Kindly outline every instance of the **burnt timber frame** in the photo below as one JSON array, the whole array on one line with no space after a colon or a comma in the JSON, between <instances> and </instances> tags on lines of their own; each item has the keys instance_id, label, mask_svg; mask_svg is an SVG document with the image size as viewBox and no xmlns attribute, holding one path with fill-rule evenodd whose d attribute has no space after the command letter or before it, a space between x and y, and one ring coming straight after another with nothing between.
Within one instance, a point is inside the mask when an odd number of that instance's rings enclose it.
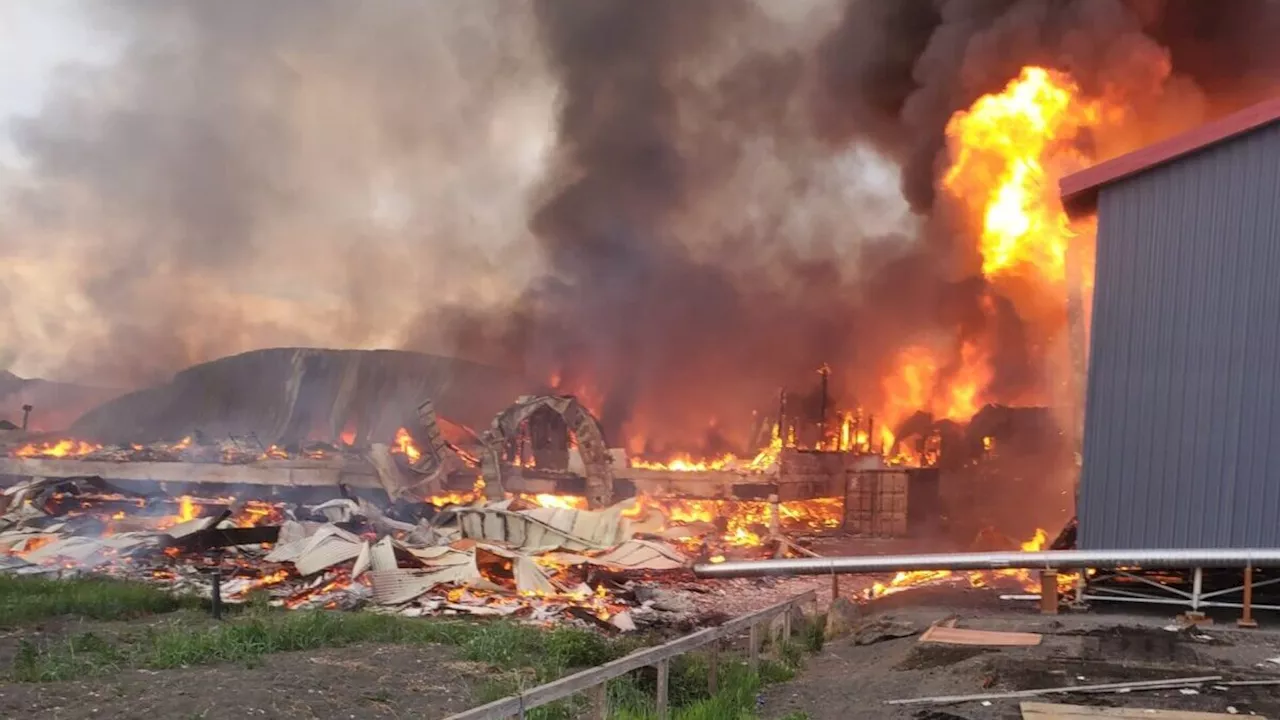
<instances>
[{"instance_id":1,"label":"burnt timber frame","mask_svg":"<svg viewBox=\"0 0 1280 720\"><path fill-rule=\"evenodd\" d=\"M267 460L241 464L152 461L100 461L69 458L28 458L0 457L0 479L99 477L108 481L189 487L200 486L225 493L233 489L260 488L264 496L299 490L336 496L344 487L362 494L379 494L385 492L372 465L365 460L352 458ZM833 478L831 488L780 480L776 474L743 474L725 471L682 472L621 468L614 472L614 498L621 498L643 493L654 496L679 496L710 499L741 500L765 500L776 494L781 502L844 495L844 477ZM510 466L503 469L504 490L512 493L586 495L586 479L576 474ZM445 481L445 490L462 493L473 490L478 472L452 472Z\"/></svg>"}]
</instances>

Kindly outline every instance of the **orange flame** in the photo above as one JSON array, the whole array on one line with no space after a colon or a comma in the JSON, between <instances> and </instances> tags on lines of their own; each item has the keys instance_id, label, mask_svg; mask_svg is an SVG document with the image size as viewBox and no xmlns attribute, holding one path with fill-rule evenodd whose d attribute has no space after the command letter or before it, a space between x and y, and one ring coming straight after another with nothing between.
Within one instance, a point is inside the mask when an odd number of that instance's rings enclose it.
<instances>
[{"instance_id":1,"label":"orange flame","mask_svg":"<svg viewBox=\"0 0 1280 720\"><path fill-rule=\"evenodd\" d=\"M78 457L90 454L103 448L101 445L88 443L83 441L68 439L63 439L53 443L27 444L12 453L17 457L32 458L40 457L47 458L55 458Z\"/></svg>"},{"instance_id":2,"label":"orange flame","mask_svg":"<svg viewBox=\"0 0 1280 720\"><path fill-rule=\"evenodd\" d=\"M778 426L776 422L772 430L770 443L749 460L745 461L730 453L714 458L698 460L687 454L679 454L664 462L650 461L637 458L630 459L629 464L632 468L658 471L679 472L735 471L746 472L765 472L776 466L783 446Z\"/></svg>"},{"instance_id":3,"label":"orange flame","mask_svg":"<svg viewBox=\"0 0 1280 720\"><path fill-rule=\"evenodd\" d=\"M1064 282L1066 252L1071 235L1050 170L1068 164L1082 166L1087 160L1068 143L1083 129L1098 124L1104 117L1103 103L1082 97L1073 79L1062 73L1038 67L1026 67L1002 92L982 97L968 109L953 116L945 129L954 159L941 184L981 220L980 250L984 277L993 278L1012 274L1031 275L1058 286Z\"/></svg>"},{"instance_id":4,"label":"orange flame","mask_svg":"<svg viewBox=\"0 0 1280 720\"><path fill-rule=\"evenodd\" d=\"M945 128L952 161L940 184L974 222L983 277L1012 289L1006 294L1030 323L1045 312L1036 296L1048 292L1054 297L1053 308L1062 304L1057 300L1066 281L1066 252L1076 233L1069 225L1057 191L1057 178L1090 162L1074 142L1082 130L1116 122L1116 108L1099 99L1084 97L1069 75L1040 67L1027 67L1000 92L982 96L966 110L954 114ZM992 375L989 355L981 345L966 341L956 346L937 348L914 346L903 349L883 383L884 403L880 415L892 429L916 411L929 411L934 417L966 422L987 400L982 394ZM1091 284L1092 270L1085 268L1083 281L1086 287ZM994 312L988 300L983 310Z\"/></svg>"},{"instance_id":5,"label":"orange flame","mask_svg":"<svg viewBox=\"0 0 1280 720\"><path fill-rule=\"evenodd\" d=\"M415 445L412 438L406 428L400 427L396 432L393 445L390 451L400 453L405 455L411 463L416 463L421 457L422 453Z\"/></svg>"},{"instance_id":6,"label":"orange flame","mask_svg":"<svg viewBox=\"0 0 1280 720\"><path fill-rule=\"evenodd\" d=\"M992 571L975 571L959 574L944 570L898 572L887 583L877 582L864 593L865 598L871 599L897 593L916 587L940 584L960 579L973 587L986 587L990 581L999 578L1014 579L1027 592L1039 592L1039 582L1032 572L1025 569L1006 569ZM1019 549L1023 552L1037 552L1045 549L1050 541L1046 530L1038 528L1030 539L1020 543ZM1078 576L1070 573L1059 573L1057 579L1059 590L1067 590L1074 587Z\"/></svg>"}]
</instances>

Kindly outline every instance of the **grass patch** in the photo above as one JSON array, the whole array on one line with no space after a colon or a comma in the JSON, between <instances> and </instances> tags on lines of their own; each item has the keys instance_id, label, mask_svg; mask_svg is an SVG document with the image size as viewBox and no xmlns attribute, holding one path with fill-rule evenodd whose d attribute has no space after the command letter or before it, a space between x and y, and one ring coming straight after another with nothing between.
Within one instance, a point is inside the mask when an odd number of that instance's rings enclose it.
<instances>
[{"instance_id":1,"label":"grass patch","mask_svg":"<svg viewBox=\"0 0 1280 720\"><path fill-rule=\"evenodd\" d=\"M609 639L589 631L567 628L548 630L514 623L405 618L381 614L315 611L278 612L260 603L248 603L240 613L221 623L198 625L171 620L139 630L127 629L117 635L85 632L44 641L23 640L17 649L8 679L26 682L60 681L137 668L164 669L227 663L255 665L272 653L312 650L363 643L446 645L457 647L461 658L494 666L494 671L477 690L476 705L505 697L587 667L603 664L644 646L640 638ZM671 660L668 693L675 720L750 720L755 717L756 700L762 687L791 679L808 654L822 649L824 620L816 616L799 625L790 641L775 649L776 660L763 659L757 673L727 653L721 655L719 692L713 697L707 691L708 659L696 651ZM199 605L196 599L175 597L149 586L101 578L51 579L0 577L0 628L57 616L77 616L100 620L119 620L163 613ZM609 682L611 716L623 720L650 720L655 714L656 669L648 667ZM581 714L588 702L581 695L526 712L530 720L568 720ZM801 714L786 720L806 720Z\"/></svg>"},{"instance_id":2,"label":"grass patch","mask_svg":"<svg viewBox=\"0 0 1280 720\"><path fill-rule=\"evenodd\" d=\"M0 627L8 628L61 616L75 616L97 620L121 620L168 612L199 605L198 599L173 595L148 585L100 577L57 579L0 575Z\"/></svg>"},{"instance_id":3,"label":"grass patch","mask_svg":"<svg viewBox=\"0 0 1280 720\"><path fill-rule=\"evenodd\" d=\"M561 676L567 669L594 666L623 654L633 647L611 641L586 631L564 628L548 631L512 623L476 623L456 621L411 619L388 615L316 611L278 613L250 611L227 622L197 629L177 624L148 628L141 632L109 638L85 632L41 645L27 640L19 647L11 672L12 680L33 682L61 680L129 668L163 669L224 663L258 664L264 656L274 653L344 646L363 642L397 644L442 644L460 647L463 658L490 664L509 671L537 663L532 679L539 683Z\"/></svg>"}]
</instances>

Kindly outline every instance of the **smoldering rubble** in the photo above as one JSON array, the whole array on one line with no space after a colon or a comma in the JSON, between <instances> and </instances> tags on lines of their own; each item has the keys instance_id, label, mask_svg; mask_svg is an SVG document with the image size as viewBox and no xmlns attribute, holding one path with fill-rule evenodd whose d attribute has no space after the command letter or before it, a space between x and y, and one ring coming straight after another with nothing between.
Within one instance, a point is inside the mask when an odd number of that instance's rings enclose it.
<instances>
[{"instance_id":1,"label":"smoldering rubble","mask_svg":"<svg viewBox=\"0 0 1280 720\"><path fill-rule=\"evenodd\" d=\"M687 555L648 526L624 517L625 503L599 511L531 507L516 500L451 507L432 518L409 522L395 519L365 501L340 498L313 506L226 499L182 500L141 496L99 480L36 479L5 488L0 506L0 573L67 576L91 573L149 583L171 591L211 598L216 583L219 601L238 605L260 594L273 606L291 609L362 609L412 616L450 614L511 617L533 621L581 621L617 632L672 619L653 607L653 592L636 594L636 589L664 575L679 574L691 563Z\"/></svg>"}]
</instances>

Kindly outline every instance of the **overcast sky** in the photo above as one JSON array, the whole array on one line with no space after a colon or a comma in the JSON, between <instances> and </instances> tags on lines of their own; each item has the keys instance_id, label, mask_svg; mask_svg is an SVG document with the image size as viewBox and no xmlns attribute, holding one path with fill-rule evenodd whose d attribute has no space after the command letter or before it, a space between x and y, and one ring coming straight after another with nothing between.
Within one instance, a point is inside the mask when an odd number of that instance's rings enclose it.
<instances>
[{"instance_id":1,"label":"overcast sky","mask_svg":"<svg viewBox=\"0 0 1280 720\"><path fill-rule=\"evenodd\" d=\"M38 110L53 73L59 65L72 62L103 62L113 55L114 49L109 39L86 25L77 8L77 0L0 0L0 126L17 114L30 114ZM7 132L0 132L0 138L7 153L12 151Z\"/></svg>"}]
</instances>

